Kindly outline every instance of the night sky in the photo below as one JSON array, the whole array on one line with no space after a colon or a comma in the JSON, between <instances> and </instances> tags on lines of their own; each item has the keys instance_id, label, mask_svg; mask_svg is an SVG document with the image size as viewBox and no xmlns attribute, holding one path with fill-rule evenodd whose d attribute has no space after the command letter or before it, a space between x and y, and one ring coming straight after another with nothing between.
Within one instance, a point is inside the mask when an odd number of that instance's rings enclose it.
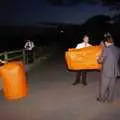
<instances>
[{"instance_id":1,"label":"night sky","mask_svg":"<svg viewBox=\"0 0 120 120\"><path fill-rule=\"evenodd\" d=\"M40 23L44 22L67 23L76 24L80 24L84 22L89 18L96 15L102 14L106 15L110 15L110 16L114 15L114 11L110 11L109 8L105 7L102 6L100 2L98 2L99 0L58 0L4 0L0 2L0 16L1 14L0 21L0 25L26 25L30 24L33 25L37 25Z\"/></svg>"}]
</instances>

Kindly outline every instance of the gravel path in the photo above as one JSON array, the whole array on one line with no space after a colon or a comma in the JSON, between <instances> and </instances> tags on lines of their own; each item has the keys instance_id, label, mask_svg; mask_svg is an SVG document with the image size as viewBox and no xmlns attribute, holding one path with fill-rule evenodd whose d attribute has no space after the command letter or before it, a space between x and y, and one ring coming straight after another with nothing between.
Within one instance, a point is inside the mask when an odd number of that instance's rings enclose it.
<instances>
[{"instance_id":1,"label":"gravel path","mask_svg":"<svg viewBox=\"0 0 120 120\"><path fill-rule=\"evenodd\" d=\"M118 101L117 105L112 103L112 104L107 103L103 104L96 101L96 98L97 82L100 77L100 73L98 72L89 72L87 78L88 76L88 86L85 87L81 84L74 86L71 85L74 79L75 75L76 74L72 72L68 72L64 64L64 60L63 59L56 56L55 57L48 60L41 65L39 65L28 73L29 93L29 95L23 99L15 101L8 101L3 98L1 93L0 102L0 120L120 120L120 104ZM118 80L118 88L119 90L119 85L120 83Z\"/></svg>"}]
</instances>

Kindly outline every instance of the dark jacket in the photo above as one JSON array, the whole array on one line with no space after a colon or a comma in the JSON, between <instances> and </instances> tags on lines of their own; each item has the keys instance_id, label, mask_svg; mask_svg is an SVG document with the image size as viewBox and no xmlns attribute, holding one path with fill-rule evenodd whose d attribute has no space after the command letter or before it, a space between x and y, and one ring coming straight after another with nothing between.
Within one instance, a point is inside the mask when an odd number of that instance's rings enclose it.
<instances>
[{"instance_id":1,"label":"dark jacket","mask_svg":"<svg viewBox=\"0 0 120 120\"><path fill-rule=\"evenodd\" d=\"M119 64L120 56L120 48L119 48L114 45L109 45L111 46L106 47L103 52L101 56L102 60L101 63L102 61L102 74L103 74L108 77L118 77L116 76L120 75L120 68Z\"/></svg>"}]
</instances>

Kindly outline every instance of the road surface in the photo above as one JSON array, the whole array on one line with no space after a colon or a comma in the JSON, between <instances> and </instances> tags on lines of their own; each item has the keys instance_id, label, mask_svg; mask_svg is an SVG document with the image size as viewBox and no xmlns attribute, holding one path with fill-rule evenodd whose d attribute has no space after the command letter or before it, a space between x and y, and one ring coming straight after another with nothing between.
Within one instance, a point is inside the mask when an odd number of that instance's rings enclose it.
<instances>
[{"instance_id":1,"label":"road surface","mask_svg":"<svg viewBox=\"0 0 120 120\"><path fill-rule=\"evenodd\" d=\"M75 75L76 74L72 72L68 72L64 63L64 57L60 55L55 55L57 56L52 57L47 60L42 64L38 65L31 70L28 74L29 94L28 96L23 99L15 101L9 101L4 99L1 91L0 102L0 120L120 120L120 104L119 102L114 104L106 103L100 103L96 101L97 87L97 82L100 78L100 73L98 72L89 72L87 78L88 84L86 87L80 84L73 86L72 85ZM119 90L120 81L119 83L119 79L117 83L118 88Z\"/></svg>"}]
</instances>

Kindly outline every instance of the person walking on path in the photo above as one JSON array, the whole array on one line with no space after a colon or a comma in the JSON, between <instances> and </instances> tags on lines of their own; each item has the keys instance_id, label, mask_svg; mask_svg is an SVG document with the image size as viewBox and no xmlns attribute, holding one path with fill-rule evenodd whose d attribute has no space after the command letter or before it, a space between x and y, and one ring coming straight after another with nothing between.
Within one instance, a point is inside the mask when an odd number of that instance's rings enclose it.
<instances>
[{"instance_id":1,"label":"person walking on path","mask_svg":"<svg viewBox=\"0 0 120 120\"><path fill-rule=\"evenodd\" d=\"M25 62L29 63L32 63L33 61L33 49L35 46L33 41L29 40L28 39L24 46L27 56L27 61Z\"/></svg>"}]
</instances>

